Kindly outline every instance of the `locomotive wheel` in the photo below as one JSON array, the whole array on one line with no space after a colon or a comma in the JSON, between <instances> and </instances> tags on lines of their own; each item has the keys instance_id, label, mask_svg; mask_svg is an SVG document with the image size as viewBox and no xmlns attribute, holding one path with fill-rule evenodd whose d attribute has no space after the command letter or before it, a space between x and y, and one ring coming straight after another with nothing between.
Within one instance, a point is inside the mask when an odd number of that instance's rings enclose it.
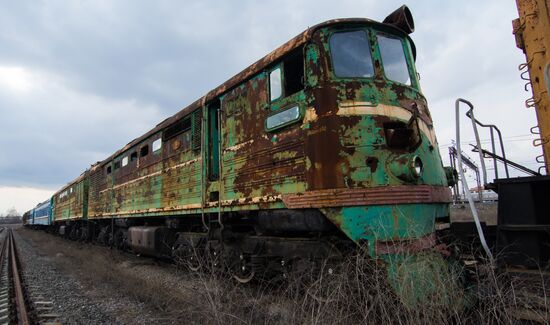
<instances>
[{"instance_id":1,"label":"locomotive wheel","mask_svg":"<svg viewBox=\"0 0 550 325\"><path fill-rule=\"evenodd\" d=\"M233 278L238 282L243 284L248 283L253 280L255 276L255 272L243 265L239 271L233 273Z\"/></svg>"},{"instance_id":2,"label":"locomotive wheel","mask_svg":"<svg viewBox=\"0 0 550 325\"><path fill-rule=\"evenodd\" d=\"M234 279L238 282L243 284L248 283L254 279L255 275L255 271L251 268L249 263L247 263L247 260L243 254L239 254L239 259L232 263L231 272Z\"/></svg>"}]
</instances>

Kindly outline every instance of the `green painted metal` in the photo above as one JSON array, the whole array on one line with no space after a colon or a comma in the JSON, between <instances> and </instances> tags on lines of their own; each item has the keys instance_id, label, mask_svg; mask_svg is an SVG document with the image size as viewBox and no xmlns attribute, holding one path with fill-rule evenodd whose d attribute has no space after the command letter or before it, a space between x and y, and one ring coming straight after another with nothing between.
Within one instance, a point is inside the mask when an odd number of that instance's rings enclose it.
<instances>
[{"instance_id":1,"label":"green painted metal","mask_svg":"<svg viewBox=\"0 0 550 325\"><path fill-rule=\"evenodd\" d=\"M330 208L323 209L323 211L331 221L335 224L351 239L368 250L369 254L374 257L375 255L375 241L399 241L411 238L420 238L433 233L435 229L435 218L449 214L449 206L445 204L404 204L402 205L389 205Z\"/></svg>"},{"instance_id":2,"label":"green painted metal","mask_svg":"<svg viewBox=\"0 0 550 325\"><path fill-rule=\"evenodd\" d=\"M56 222L60 221L78 219L84 220L87 219L88 205L88 192L89 181L87 177L80 177L75 181L56 193L52 198L52 220Z\"/></svg>"}]
</instances>

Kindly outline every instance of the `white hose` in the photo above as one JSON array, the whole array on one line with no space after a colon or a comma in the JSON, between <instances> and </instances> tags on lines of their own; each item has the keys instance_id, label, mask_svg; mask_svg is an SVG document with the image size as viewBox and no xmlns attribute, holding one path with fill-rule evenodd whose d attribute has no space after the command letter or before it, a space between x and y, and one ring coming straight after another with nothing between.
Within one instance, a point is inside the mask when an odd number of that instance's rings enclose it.
<instances>
[{"instance_id":1,"label":"white hose","mask_svg":"<svg viewBox=\"0 0 550 325\"><path fill-rule=\"evenodd\" d=\"M470 108L472 121L474 121L473 110L473 105L468 101L460 98L455 101L456 117L456 141L457 145L458 167L460 176L466 197L467 197L472 213L480 240L483 248L485 252L492 262L493 256L488 246L485 238L474 202L470 193L469 189L464 173L462 166L462 153L460 141L460 129L459 116L460 102L467 104ZM477 136L477 131L474 126L474 128L476 135L476 139L479 151L481 152L481 148L479 139ZM482 165L484 165L482 159Z\"/></svg>"}]
</instances>

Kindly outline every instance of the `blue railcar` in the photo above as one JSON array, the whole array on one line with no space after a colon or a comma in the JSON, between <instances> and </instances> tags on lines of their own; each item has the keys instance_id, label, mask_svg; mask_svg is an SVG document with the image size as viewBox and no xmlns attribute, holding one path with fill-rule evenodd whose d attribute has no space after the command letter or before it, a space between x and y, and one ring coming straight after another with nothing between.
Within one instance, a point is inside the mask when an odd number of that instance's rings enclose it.
<instances>
[{"instance_id":1,"label":"blue railcar","mask_svg":"<svg viewBox=\"0 0 550 325\"><path fill-rule=\"evenodd\" d=\"M47 226L51 225L52 217L51 199L46 201L39 204L32 210L31 215L28 221L28 225L35 226Z\"/></svg>"}]
</instances>

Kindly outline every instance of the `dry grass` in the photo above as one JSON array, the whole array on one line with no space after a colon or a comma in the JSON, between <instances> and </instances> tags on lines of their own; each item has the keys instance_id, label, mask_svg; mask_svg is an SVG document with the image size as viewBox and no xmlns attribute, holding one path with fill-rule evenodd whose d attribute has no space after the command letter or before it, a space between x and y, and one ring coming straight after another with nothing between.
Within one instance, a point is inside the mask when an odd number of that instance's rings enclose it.
<instances>
[{"instance_id":1,"label":"dry grass","mask_svg":"<svg viewBox=\"0 0 550 325\"><path fill-rule=\"evenodd\" d=\"M546 289L542 277L536 282L528 282L499 273L487 262L479 264L472 275L480 281L475 285L471 284L465 292L458 290L456 274L448 274L447 283L441 283L447 290L431 294L427 300L420 304L409 305L402 303L388 283L385 270L369 259L362 256L356 256L344 262L332 275L328 275L328 267L322 267L315 273L296 275L291 275L291 279L282 283L257 283L253 285L237 285L225 275L206 267L202 272L197 273L196 278L202 289L198 291L197 301L203 309L197 321L201 323L222 324L401 324L517 324L520 311L530 313L531 319L548 319L550 306L545 297ZM525 295L525 285L538 287L539 294L536 309L533 296ZM456 293L456 297L449 298L449 291ZM462 304L467 298L469 306Z\"/></svg>"},{"instance_id":2,"label":"dry grass","mask_svg":"<svg viewBox=\"0 0 550 325\"><path fill-rule=\"evenodd\" d=\"M445 324L508 324L517 323L517 315L528 312L532 318L544 320L550 316L546 285L541 271L528 280L497 272L488 262L478 263L469 277L473 280L467 292L474 298L468 308L456 301L464 300L464 292L457 287L457 273L443 273L437 279L435 287L449 289L432 292L423 304L409 305L403 303L388 283L385 269L364 256L353 256L336 266L322 265L314 271L291 273L285 281L266 281L243 285L238 284L225 273L205 262L200 272L192 273L185 270L167 272L166 266L133 258L130 263L128 256L105 248L79 244L54 237L43 233L39 235L29 233L32 239L41 241L40 249L44 250L48 256L55 256L63 246L62 255L53 259L62 269L76 275L87 290L101 291L94 294L101 299L120 296L143 305L155 323L218 324ZM119 315L127 313L122 319L129 323L135 323L145 310L131 310L129 305L127 310L118 310ZM413 277L409 277L410 282L418 281ZM532 293L534 288L538 293L535 297Z\"/></svg>"}]
</instances>

